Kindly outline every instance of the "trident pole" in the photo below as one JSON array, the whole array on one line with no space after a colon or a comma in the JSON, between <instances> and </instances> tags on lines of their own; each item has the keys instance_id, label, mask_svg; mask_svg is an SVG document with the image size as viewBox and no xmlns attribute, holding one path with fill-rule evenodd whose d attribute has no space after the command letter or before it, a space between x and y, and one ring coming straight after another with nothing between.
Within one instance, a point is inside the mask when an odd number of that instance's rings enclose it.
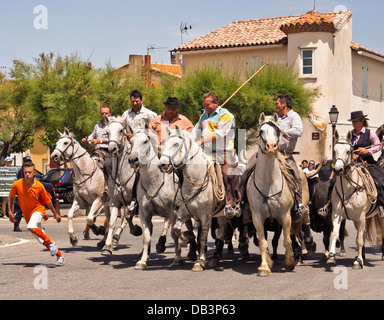
<instances>
[{"instance_id":1,"label":"trident pole","mask_svg":"<svg viewBox=\"0 0 384 320\"><path fill-rule=\"evenodd\" d=\"M253 75L238 88L225 102L221 105L222 107L235 96L238 91L239 91L249 82L266 66L269 64L265 64L259 68Z\"/></svg>"}]
</instances>

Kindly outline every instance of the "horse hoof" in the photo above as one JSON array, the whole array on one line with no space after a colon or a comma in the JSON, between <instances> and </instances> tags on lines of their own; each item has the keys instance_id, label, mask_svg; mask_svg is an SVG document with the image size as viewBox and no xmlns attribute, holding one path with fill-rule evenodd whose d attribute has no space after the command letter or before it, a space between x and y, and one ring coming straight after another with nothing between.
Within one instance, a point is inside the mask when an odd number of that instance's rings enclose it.
<instances>
[{"instance_id":1,"label":"horse hoof","mask_svg":"<svg viewBox=\"0 0 384 320\"><path fill-rule=\"evenodd\" d=\"M106 256L108 255L112 255L112 253L111 246L107 245L105 245L101 251L101 254Z\"/></svg>"},{"instance_id":2,"label":"horse hoof","mask_svg":"<svg viewBox=\"0 0 384 320\"><path fill-rule=\"evenodd\" d=\"M144 262L140 261L138 261L135 266L134 269L137 270L145 270L147 266L148 265Z\"/></svg>"},{"instance_id":3,"label":"horse hoof","mask_svg":"<svg viewBox=\"0 0 384 320\"><path fill-rule=\"evenodd\" d=\"M271 273L270 271L262 269L261 271L259 268L257 275L261 277L266 277L270 275Z\"/></svg>"},{"instance_id":4,"label":"horse hoof","mask_svg":"<svg viewBox=\"0 0 384 320\"><path fill-rule=\"evenodd\" d=\"M346 252L344 251L340 251L339 256L341 257L345 257L346 256Z\"/></svg>"},{"instance_id":5,"label":"horse hoof","mask_svg":"<svg viewBox=\"0 0 384 320\"><path fill-rule=\"evenodd\" d=\"M293 265L285 265L285 270L289 272L292 272L295 268L295 264L291 264Z\"/></svg>"},{"instance_id":6,"label":"horse hoof","mask_svg":"<svg viewBox=\"0 0 384 320\"><path fill-rule=\"evenodd\" d=\"M76 246L78 244L78 240L79 240L77 235L70 235L70 244L71 242L72 246Z\"/></svg>"},{"instance_id":7,"label":"horse hoof","mask_svg":"<svg viewBox=\"0 0 384 320\"><path fill-rule=\"evenodd\" d=\"M353 264L353 267L351 268L356 269L363 269L364 267L363 261L359 258L356 258L356 259Z\"/></svg>"},{"instance_id":8,"label":"horse hoof","mask_svg":"<svg viewBox=\"0 0 384 320\"><path fill-rule=\"evenodd\" d=\"M204 271L204 267L199 263L195 263L192 269L192 271L197 272L199 272Z\"/></svg>"},{"instance_id":9,"label":"horse hoof","mask_svg":"<svg viewBox=\"0 0 384 320\"><path fill-rule=\"evenodd\" d=\"M219 266L220 258L216 257L212 257L214 258L210 259L208 266L210 268L218 268Z\"/></svg>"},{"instance_id":10,"label":"horse hoof","mask_svg":"<svg viewBox=\"0 0 384 320\"><path fill-rule=\"evenodd\" d=\"M142 235L142 228L139 226L138 225L134 225L130 230L130 233L134 236L138 236Z\"/></svg>"},{"instance_id":11,"label":"horse hoof","mask_svg":"<svg viewBox=\"0 0 384 320\"><path fill-rule=\"evenodd\" d=\"M102 255L107 256L112 255L112 251L111 250L103 249L102 248L101 253Z\"/></svg>"},{"instance_id":12,"label":"horse hoof","mask_svg":"<svg viewBox=\"0 0 384 320\"><path fill-rule=\"evenodd\" d=\"M335 255L330 255L328 259L326 260L326 264L331 265L336 265L336 260L334 256Z\"/></svg>"}]
</instances>

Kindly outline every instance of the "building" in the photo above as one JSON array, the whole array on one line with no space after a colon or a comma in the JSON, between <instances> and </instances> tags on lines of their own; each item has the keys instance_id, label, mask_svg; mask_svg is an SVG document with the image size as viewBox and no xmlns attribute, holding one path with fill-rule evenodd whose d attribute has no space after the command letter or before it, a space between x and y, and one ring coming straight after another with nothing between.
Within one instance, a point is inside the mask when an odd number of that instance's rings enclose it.
<instances>
[{"instance_id":1,"label":"building","mask_svg":"<svg viewBox=\"0 0 384 320\"><path fill-rule=\"evenodd\" d=\"M146 76L146 85L148 86L153 85L157 88L161 82L161 78L165 75L169 75L180 79L182 72L181 66L176 64L160 64L151 62L151 56L149 55L144 56L140 55L129 55L129 62L115 69L116 72L138 74L144 73Z\"/></svg>"},{"instance_id":2,"label":"building","mask_svg":"<svg viewBox=\"0 0 384 320\"><path fill-rule=\"evenodd\" d=\"M173 50L177 61L180 61L184 72L191 68L207 65L216 65L227 71L239 70L243 73L254 70L263 63L272 63L291 66L298 71L305 86L316 87L320 90L320 96L313 104L313 113L310 119L304 119L304 135L299 140L296 150L301 153L296 159L311 159L320 160L323 153L331 158L332 148L332 133L328 113L333 104L337 107L339 114L337 128L342 135L352 128L348 120L352 111L361 110L370 116L370 128L374 130L384 122L383 107L384 55L354 43L352 39L352 11L326 12L311 11L305 14L239 21L235 21L230 24L208 34L181 45Z\"/></svg>"}]
</instances>

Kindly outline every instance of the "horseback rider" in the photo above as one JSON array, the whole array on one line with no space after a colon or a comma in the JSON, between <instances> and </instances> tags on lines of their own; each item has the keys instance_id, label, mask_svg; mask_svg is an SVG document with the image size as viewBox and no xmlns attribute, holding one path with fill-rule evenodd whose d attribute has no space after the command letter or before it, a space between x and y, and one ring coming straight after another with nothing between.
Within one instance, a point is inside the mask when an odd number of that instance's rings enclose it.
<instances>
[{"instance_id":1,"label":"horseback rider","mask_svg":"<svg viewBox=\"0 0 384 320\"><path fill-rule=\"evenodd\" d=\"M205 111L201 116L198 122L193 129L192 134L199 145L203 148L205 152L211 153L213 157L221 166L225 183L225 191L226 205L224 209L224 213L227 217L240 216L240 210L239 199L235 192L237 190L236 175L233 175L231 169L237 166L236 156L234 147L235 135L235 117L227 110L219 105L219 96L214 92L208 92L203 97Z\"/></svg>"},{"instance_id":2,"label":"horseback rider","mask_svg":"<svg viewBox=\"0 0 384 320\"><path fill-rule=\"evenodd\" d=\"M194 127L191 121L186 117L178 113L180 105L176 97L168 97L166 101L163 103L165 107L165 113L158 116L151 121L149 125L149 128L155 131L159 139L160 145L164 145L165 142L168 138L166 127L173 129L177 126L190 132L192 131Z\"/></svg>"},{"instance_id":3,"label":"horseback rider","mask_svg":"<svg viewBox=\"0 0 384 320\"><path fill-rule=\"evenodd\" d=\"M275 105L275 110L279 117L279 124L281 129L282 135L279 146L279 151L290 157L286 160L294 172L294 177L297 184L297 189L296 191L293 220L296 221L300 220L309 214L309 209L307 205L302 204L302 187L300 174L298 166L293 157L294 152L298 137L302 136L303 126L301 118L296 112L292 110L292 98L288 95L278 95ZM245 193L247 178L256 165L257 159L256 152L249 160L242 176L242 181L241 188Z\"/></svg>"},{"instance_id":4,"label":"horseback rider","mask_svg":"<svg viewBox=\"0 0 384 320\"><path fill-rule=\"evenodd\" d=\"M372 155L377 152L380 152L382 148L378 137L374 131L368 129L368 119L366 114L365 116L362 110L351 112L351 119L347 119L352 122L353 128L351 142L354 150L353 159L357 161L360 160L367 163L367 168L371 175L375 183L377 190L377 197L380 218L384 216L384 171L378 163L374 159Z\"/></svg>"},{"instance_id":5,"label":"horseback rider","mask_svg":"<svg viewBox=\"0 0 384 320\"><path fill-rule=\"evenodd\" d=\"M92 157L97 158L99 164L101 168L103 168L105 160L109 156L108 149L108 136L106 123L105 116L111 116L111 107L107 105L100 106L100 116L101 118L95 126L93 132L89 136L82 139L81 141L84 145L88 143L95 146L95 148L91 155Z\"/></svg>"}]
</instances>

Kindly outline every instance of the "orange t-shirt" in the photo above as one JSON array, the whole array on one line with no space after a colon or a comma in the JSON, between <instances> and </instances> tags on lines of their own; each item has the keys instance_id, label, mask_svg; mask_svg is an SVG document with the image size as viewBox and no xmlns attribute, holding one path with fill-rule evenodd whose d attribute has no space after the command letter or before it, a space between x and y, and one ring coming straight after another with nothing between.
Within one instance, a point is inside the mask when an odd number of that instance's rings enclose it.
<instances>
[{"instance_id":1,"label":"orange t-shirt","mask_svg":"<svg viewBox=\"0 0 384 320\"><path fill-rule=\"evenodd\" d=\"M29 222L30 218L34 212L42 212L46 218L45 208L44 205L51 203L51 197L49 193L45 189L42 183L36 180L33 186L27 185L24 181L24 177L14 182L9 193L9 197L14 198L17 194L20 207L23 213L23 215L27 223Z\"/></svg>"}]
</instances>

